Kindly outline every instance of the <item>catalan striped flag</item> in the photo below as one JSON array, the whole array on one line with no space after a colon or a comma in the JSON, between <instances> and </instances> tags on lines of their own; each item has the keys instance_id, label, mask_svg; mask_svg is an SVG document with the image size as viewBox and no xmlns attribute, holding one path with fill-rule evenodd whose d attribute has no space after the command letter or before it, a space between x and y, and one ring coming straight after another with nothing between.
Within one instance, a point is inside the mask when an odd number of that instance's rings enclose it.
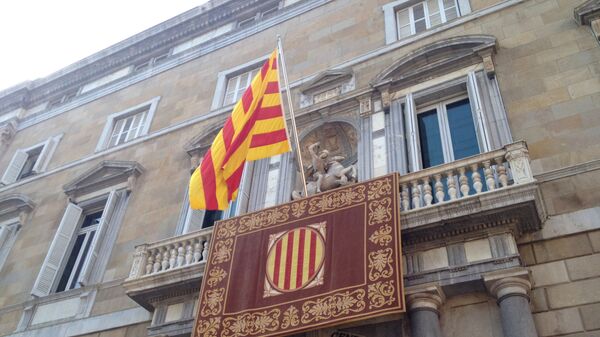
<instances>
[{"instance_id":1,"label":"catalan striped flag","mask_svg":"<svg viewBox=\"0 0 600 337\"><path fill-rule=\"evenodd\" d=\"M290 147L281 104L281 97L279 89L279 76L277 66L277 57L278 53L277 48L270 56L234 108L231 115L226 121L223 127L214 140L210 148L204 156L200 165L192 174L189 187L190 204L193 209L222 210L227 208L230 201L236 198L246 160L262 159L290 151Z\"/></svg>"}]
</instances>

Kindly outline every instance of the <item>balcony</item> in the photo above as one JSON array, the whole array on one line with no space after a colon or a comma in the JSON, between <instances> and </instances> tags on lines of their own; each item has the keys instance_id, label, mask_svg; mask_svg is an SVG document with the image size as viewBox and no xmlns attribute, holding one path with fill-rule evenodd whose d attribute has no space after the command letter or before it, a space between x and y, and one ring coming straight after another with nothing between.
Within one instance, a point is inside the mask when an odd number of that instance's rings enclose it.
<instances>
[{"instance_id":1,"label":"balcony","mask_svg":"<svg viewBox=\"0 0 600 337\"><path fill-rule=\"evenodd\" d=\"M504 268L511 268L520 265L515 242L520 234L541 228L545 215L538 186L532 174L526 144L522 142L517 142L500 149L405 175L400 178L401 218L407 286L434 281L447 280L448 282L481 280L481 273ZM131 273L124 283L128 295L148 310L153 310L165 299L198 293L213 229L206 229L184 235L136 247ZM457 263L455 246L451 245L458 240L462 245ZM488 244L489 256L479 254L476 250ZM188 314L178 323L190 325L192 316ZM156 312L153 326L164 325L164 317L156 319Z\"/></svg>"}]
</instances>

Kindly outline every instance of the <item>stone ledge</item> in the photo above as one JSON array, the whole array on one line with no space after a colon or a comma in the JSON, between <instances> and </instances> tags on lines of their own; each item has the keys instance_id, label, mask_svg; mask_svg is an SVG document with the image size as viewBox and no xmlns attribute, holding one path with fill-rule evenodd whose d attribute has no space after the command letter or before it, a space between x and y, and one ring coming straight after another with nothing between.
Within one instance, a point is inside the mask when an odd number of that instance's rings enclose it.
<instances>
[{"instance_id":1,"label":"stone ledge","mask_svg":"<svg viewBox=\"0 0 600 337\"><path fill-rule=\"evenodd\" d=\"M180 268L172 269L131 280L125 280L122 284L126 291L127 295L144 308L150 311L154 310L154 304L164 298L175 297L187 293L199 291L205 267L205 263L198 263Z\"/></svg>"}]
</instances>

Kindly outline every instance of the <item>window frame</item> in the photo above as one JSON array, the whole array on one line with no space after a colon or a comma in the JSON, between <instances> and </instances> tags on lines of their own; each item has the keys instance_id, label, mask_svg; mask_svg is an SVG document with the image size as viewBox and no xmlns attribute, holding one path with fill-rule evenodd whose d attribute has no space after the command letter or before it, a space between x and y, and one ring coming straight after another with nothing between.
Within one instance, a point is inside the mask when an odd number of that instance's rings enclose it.
<instances>
[{"instance_id":1,"label":"window frame","mask_svg":"<svg viewBox=\"0 0 600 337\"><path fill-rule=\"evenodd\" d=\"M226 109L232 107L236 103L224 105L227 86L229 79L236 76L255 69L259 69L269 57L271 55L268 54L232 68L219 72L217 76L217 82L211 106L211 111L217 110L221 108Z\"/></svg>"},{"instance_id":2,"label":"window frame","mask_svg":"<svg viewBox=\"0 0 600 337\"><path fill-rule=\"evenodd\" d=\"M472 109L471 100L467 91L457 95L453 95L441 99L434 103L418 106L415 112L415 117L418 117L418 115L432 110L436 110L439 129L440 127L440 136L444 159L444 163L449 163L455 161L455 159L453 147L447 108L448 105L467 99L470 104L471 115L473 118L473 125L476 131L477 127L475 123L475 113ZM476 132L478 143L478 150L481 154L482 149L480 145L483 140L478 132ZM420 167L423 168L423 152L422 148L419 154L420 162ZM418 125L417 127L417 133L418 131Z\"/></svg>"},{"instance_id":3,"label":"window frame","mask_svg":"<svg viewBox=\"0 0 600 337\"><path fill-rule=\"evenodd\" d=\"M62 134L51 137L44 141L23 149L17 149L8 165L5 169L1 179L0 180L0 186L2 185L6 186L32 177L45 172L48 165L58 145L64 134ZM30 155L29 153L40 148L41 148L40 152L36 161L31 168L31 172L27 176L23 177L23 170Z\"/></svg>"},{"instance_id":4,"label":"window frame","mask_svg":"<svg viewBox=\"0 0 600 337\"><path fill-rule=\"evenodd\" d=\"M97 145L95 152L98 152L124 145L148 134L159 102L161 97L157 95L157 97L122 111L110 114L107 118L105 125ZM143 122L138 129L136 137L132 138L128 141L114 145L110 145L116 123L120 120L137 114L145 111Z\"/></svg>"},{"instance_id":5,"label":"window frame","mask_svg":"<svg viewBox=\"0 0 600 337\"><path fill-rule=\"evenodd\" d=\"M409 37L420 34L415 32L413 25L412 14L412 7L422 3L425 14L426 24L427 28L423 32L427 31L433 28L441 27L447 24L453 20L442 21L442 11L440 9L440 19L441 23L433 27L430 26L430 22L428 7L426 4L427 0L416 1L414 0L397 0L383 5L382 8L384 14L385 36L386 44L390 44ZM397 13L406 9L409 9L409 19L411 27L411 35L403 37L400 37L398 17ZM471 11L470 0L454 0L458 18L468 15ZM443 4L443 0L438 0L438 7L441 1ZM443 18L447 17L446 16L444 11Z\"/></svg>"}]
</instances>

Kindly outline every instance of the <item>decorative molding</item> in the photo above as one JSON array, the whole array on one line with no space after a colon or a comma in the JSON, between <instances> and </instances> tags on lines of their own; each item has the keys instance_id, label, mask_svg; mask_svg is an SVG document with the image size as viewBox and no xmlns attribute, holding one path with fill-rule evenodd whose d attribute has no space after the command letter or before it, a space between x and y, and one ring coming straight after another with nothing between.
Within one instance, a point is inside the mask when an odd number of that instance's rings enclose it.
<instances>
[{"instance_id":1,"label":"decorative molding","mask_svg":"<svg viewBox=\"0 0 600 337\"><path fill-rule=\"evenodd\" d=\"M483 62L484 58L488 58L487 63L492 62L491 55L495 52L496 44L496 37L489 35L466 35L440 40L410 52L385 69L371 81L371 86L378 88L383 87L400 82L406 85L410 81L425 74L428 76L441 69L463 67L466 65ZM494 71L492 67L489 71Z\"/></svg>"},{"instance_id":2,"label":"decorative molding","mask_svg":"<svg viewBox=\"0 0 600 337\"><path fill-rule=\"evenodd\" d=\"M28 197L24 195L20 194L7 194L9 195L0 196L0 218L7 217L18 217L23 221L22 216L32 211L35 207L35 203Z\"/></svg>"},{"instance_id":3,"label":"decorative molding","mask_svg":"<svg viewBox=\"0 0 600 337\"><path fill-rule=\"evenodd\" d=\"M548 182L586 173L595 171L600 170L600 159L594 160L578 164L561 168L554 170L534 175L536 180L541 183Z\"/></svg>"},{"instance_id":4,"label":"decorative molding","mask_svg":"<svg viewBox=\"0 0 600 337\"><path fill-rule=\"evenodd\" d=\"M430 310L438 312L441 306L445 301L446 297L441 287L436 284L426 284L422 285L416 286L406 288L405 292L407 303L408 311L425 310Z\"/></svg>"},{"instance_id":5,"label":"decorative molding","mask_svg":"<svg viewBox=\"0 0 600 337\"><path fill-rule=\"evenodd\" d=\"M483 279L487 289L499 302L510 296L523 296L529 298L529 293L532 287L530 271L524 268L515 268L512 269L489 273L483 276Z\"/></svg>"},{"instance_id":6,"label":"decorative molding","mask_svg":"<svg viewBox=\"0 0 600 337\"><path fill-rule=\"evenodd\" d=\"M108 186L126 182L129 190L134 186L136 178L143 173L144 169L139 163L131 161L103 161L82 174L69 183L63 186L63 190L68 196L72 197L90 190L98 190Z\"/></svg>"},{"instance_id":7,"label":"decorative molding","mask_svg":"<svg viewBox=\"0 0 600 337\"><path fill-rule=\"evenodd\" d=\"M574 8L574 17L578 24L583 25L590 25L593 20L600 18L600 0L589 0Z\"/></svg>"},{"instance_id":8,"label":"decorative molding","mask_svg":"<svg viewBox=\"0 0 600 337\"><path fill-rule=\"evenodd\" d=\"M144 72L137 74L101 88L85 96L77 97L74 101L55 109L26 117L18 126L18 131L80 106L127 87L202 56L266 29L276 25L284 21L325 4L334 0L313 0L291 6L289 12L283 12L278 16L257 24L255 27L251 27L238 33L222 36L226 41L219 39L196 48L181 54ZM468 14L441 26L429 30L421 34L415 35L376 49L332 67L332 69L343 69L364 62L428 37L513 6L521 3L525 0L507 0L479 11ZM313 74L290 83L290 88L294 88L313 79L318 74ZM212 116L224 109L219 109L206 114ZM181 124L195 123L197 117ZM10 88L4 91L17 91L18 89ZM30 84L22 84L26 86Z\"/></svg>"}]
</instances>

